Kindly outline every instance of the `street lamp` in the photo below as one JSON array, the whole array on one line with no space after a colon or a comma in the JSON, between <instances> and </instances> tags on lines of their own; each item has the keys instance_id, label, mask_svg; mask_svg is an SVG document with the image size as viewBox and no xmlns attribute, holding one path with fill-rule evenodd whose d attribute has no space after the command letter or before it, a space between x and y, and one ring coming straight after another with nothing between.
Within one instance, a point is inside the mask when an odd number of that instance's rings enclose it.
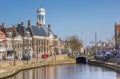
<instances>
[{"instance_id":1,"label":"street lamp","mask_svg":"<svg viewBox=\"0 0 120 79\"><path fill-rule=\"evenodd\" d=\"M50 45L50 55L52 55L52 45Z\"/></svg>"},{"instance_id":2,"label":"street lamp","mask_svg":"<svg viewBox=\"0 0 120 79\"><path fill-rule=\"evenodd\" d=\"M16 65L16 61L15 60L16 56L15 45L14 36L12 41L13 43L12 42L13 46L13 52L14 56L13 65L14 67Z\"/></svg>"},{"instance_id":3,"label":"street lamp","mask_svg":"<svg viewBox=\"0 0 120 79\"><path fill-rule=\"evenodd\" d=\"M31 32L27 31L27 65L30 58L30 52L29 48L30 42L30 37L29 39L30 35L30 33Z\"/></svg>"},{"instance_id":4,"label":"street lamp","mask_svg":"<svg viewBox=\"0 0 120 79\"><path fill-rule=\"evenodd\" d=\"M94 44L95 48L95 49L96 54L98 50L97 43L96 42L90 42L90 44Z\"/></svg>"},{"instance_id":5,"label":"street lamp","mask_svg":"<svg viewBox=\"0 0 120 79\"><path fill-rule=\"evenodd\" d=\"M38 48L36 49L37 55L37 63L38 61Z\"/></svg>"}]
</instances>

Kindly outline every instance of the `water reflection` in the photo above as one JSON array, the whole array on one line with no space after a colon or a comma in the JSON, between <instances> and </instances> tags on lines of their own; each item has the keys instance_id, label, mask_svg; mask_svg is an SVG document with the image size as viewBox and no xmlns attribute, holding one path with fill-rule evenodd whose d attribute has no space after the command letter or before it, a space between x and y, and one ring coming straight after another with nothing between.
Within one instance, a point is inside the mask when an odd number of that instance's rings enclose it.
<instances>
[{"instance_id":1,"label":"water reflection","mask_svg":"<svg viewBox=\"0 0 120 79\"><path fill-rule=\"evenodd\" d=\"M66 65L54 66L50 66L38 68L27 70L22 71L17 74L14 76L10 78L7 79L120 79L120 74L108 69L100 67L87 65L82 64L78 64L76 65Z\"/></svg>"}]
</instances>

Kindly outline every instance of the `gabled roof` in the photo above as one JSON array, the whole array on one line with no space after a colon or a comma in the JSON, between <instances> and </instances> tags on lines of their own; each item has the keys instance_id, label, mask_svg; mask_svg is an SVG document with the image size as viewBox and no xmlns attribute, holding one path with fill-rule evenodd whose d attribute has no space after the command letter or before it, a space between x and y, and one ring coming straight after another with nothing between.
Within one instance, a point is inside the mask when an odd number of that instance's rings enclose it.
<instances>
[{"instance_id":1,"label":"gabled roof","mask_svg":"<svg viewBox=\"0 0 120 79\"><path fill-rule=\"evenodd\" d=\"M7 29L5 27L1 26L0 27L0 31L2 31L6 36Z\"/></svg>"},{"instance_id":2,"label":"gabled roof","mask_svg":"<svg viewBox=\"0 0 120 79\"><path fill-rule=\"evenodd\" d=\"M19 24L18 25L16 28L17 32L22 36L26 35L25 34L25 27L23 25Z\"/></svg>"},{"instance_id":3,"label":"gabled roof","mask_svg":"<svg viewBox=\"0 0 120 79\"><path fill-rule=\"evenodd\" d=\"M11 32L12 33L12 37L15 37L19 35L19 34L16 29L16 27L11 27L13 28L7 28L7 32Z\"/></svg>"}]
</instances>

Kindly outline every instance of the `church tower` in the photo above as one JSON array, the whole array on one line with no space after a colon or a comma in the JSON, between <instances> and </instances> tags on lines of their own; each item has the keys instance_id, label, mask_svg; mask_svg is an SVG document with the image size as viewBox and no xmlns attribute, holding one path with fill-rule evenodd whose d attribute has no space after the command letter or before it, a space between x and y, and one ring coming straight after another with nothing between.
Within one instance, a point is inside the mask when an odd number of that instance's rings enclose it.
<instances>
[{"instance_id":1,"label":"church tower","mask_svg":"<svg viewBox=\"0 0 120 79\"><path fill-rule=\"evenodd\" d=\"M37 10L37 26L45 26L46 25L45 22L45 9L41 7Z\"/></svg>"}]
</instances>

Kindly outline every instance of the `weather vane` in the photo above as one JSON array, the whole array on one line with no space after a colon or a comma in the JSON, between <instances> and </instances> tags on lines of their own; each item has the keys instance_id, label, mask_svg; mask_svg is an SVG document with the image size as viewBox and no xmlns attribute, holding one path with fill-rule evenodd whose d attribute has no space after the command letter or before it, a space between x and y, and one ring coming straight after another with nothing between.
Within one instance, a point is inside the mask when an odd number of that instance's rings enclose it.
<instances>
[{"instance_id":1,"label":"weather vane","mask_svg":"<svg viewBox=\"0 0 120 79\"><path fill-rule=\"evenodd\" d=\"M40 0L40 7L42 7L42 0Z\"/></svg>"}]
</instances>

